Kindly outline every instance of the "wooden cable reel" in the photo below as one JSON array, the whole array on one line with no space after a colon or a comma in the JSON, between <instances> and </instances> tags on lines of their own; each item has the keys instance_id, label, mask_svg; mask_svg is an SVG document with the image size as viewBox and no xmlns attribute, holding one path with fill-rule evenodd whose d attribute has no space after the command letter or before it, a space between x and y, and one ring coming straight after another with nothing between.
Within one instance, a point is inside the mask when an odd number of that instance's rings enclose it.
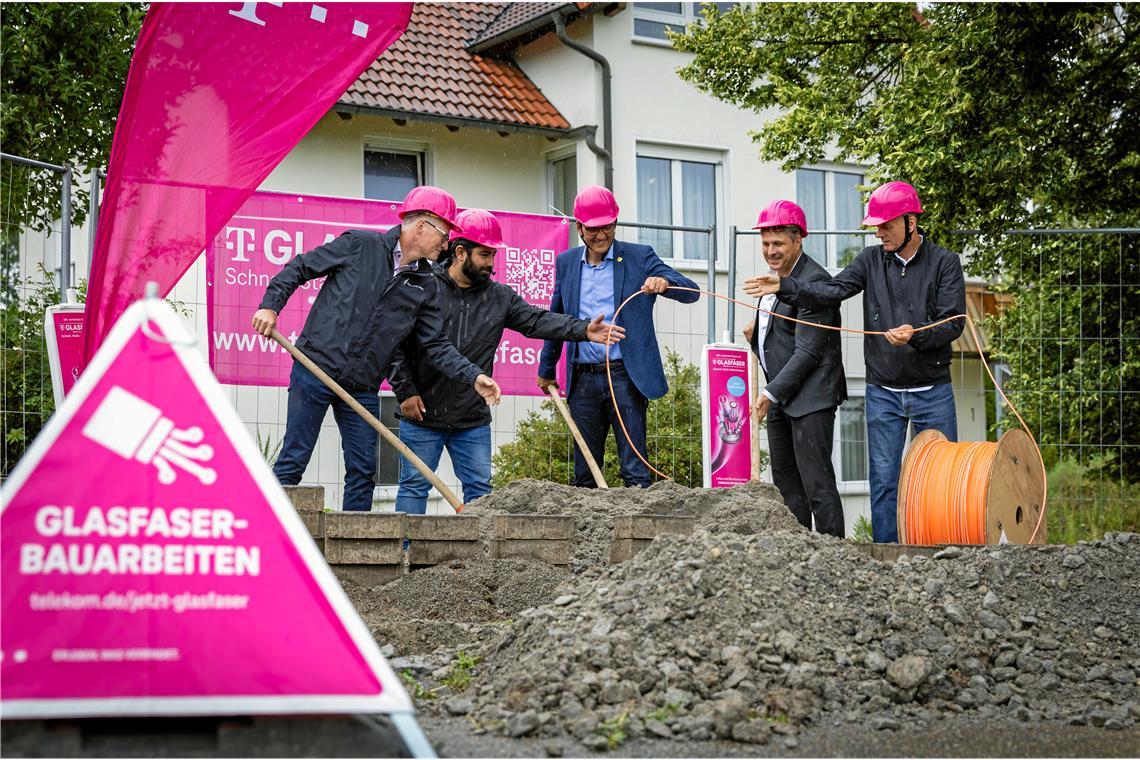
<instances>
[{"instance_id":1,"label":"wooden cable reel","mask_svg":"<svg viewBox=\"0 0 1140 760\"><path fill-rule=\"evenodd\" d=\"M1008 430L997 443L951 443L939 430L925 430L913 439L903 459L898 486L897 514L899 542L905 544L969 543L973 544L1028 543L1042 544L1046 542L1046 526L1041 519L1045 490L1042 461L1031 437L1021 429ZM962 537L968 533L974 536L973 540Z\"/></svg>"}]
</instances>

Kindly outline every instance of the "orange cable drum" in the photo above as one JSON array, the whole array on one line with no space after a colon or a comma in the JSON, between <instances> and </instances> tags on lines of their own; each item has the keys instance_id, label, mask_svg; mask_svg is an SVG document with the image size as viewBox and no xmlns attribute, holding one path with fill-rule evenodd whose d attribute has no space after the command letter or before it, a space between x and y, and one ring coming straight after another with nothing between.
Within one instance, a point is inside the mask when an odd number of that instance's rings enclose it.
<instances>
[{"instance_id":1,"label":"orange cable drum","mask_svg":"<svg viewBox=\"0 0 1140 760\"><path fill-rule=\"evenodd\" d=\"M918 434L905 455L900 474L897 511L899 537L902 543L924 544L961 543L1045 543L1046 473L1041 452L1026 423L994 377L986 361L980 364L1023 428L1007 431L999 442L950 443L939 431L928 430ZM813 327L864 335L886 335L885 331L869 331L813 323L789 317L725 295L698 289L669 285L668 290L687 291L718 298L779 318ZM606 354L606 371L610 394L620 428L635 455L655 474L669 480L669 476L654 467L631 441L614 394L608 351ZM978 346L983 346L971 317L961 313L914 329L916 333L962 318ZM636 291L617 307L610 324L616 325L622 308L645 291Z\"/></svg>"}]
</instances>

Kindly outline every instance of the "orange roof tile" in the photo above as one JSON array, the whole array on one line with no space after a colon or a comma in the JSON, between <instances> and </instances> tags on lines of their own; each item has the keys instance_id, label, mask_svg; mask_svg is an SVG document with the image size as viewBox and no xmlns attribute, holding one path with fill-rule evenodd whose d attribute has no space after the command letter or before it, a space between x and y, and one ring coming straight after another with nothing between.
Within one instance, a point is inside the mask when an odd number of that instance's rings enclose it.
<instances>
[{"instance_id":1,"label":"orange roof tile","mask_svg":"<svg viewBox=\"0 0 1140 760\"><path fill-rule=\"evenodd\" d=\"M496 124L552 130L569 130L570 124L527 76L510 61L469 53L466 45L504 13L504 3L425 3L415 3L407 31L341 96L340 104L387 111L471 120Z\"/></svg>"}]
</instances>

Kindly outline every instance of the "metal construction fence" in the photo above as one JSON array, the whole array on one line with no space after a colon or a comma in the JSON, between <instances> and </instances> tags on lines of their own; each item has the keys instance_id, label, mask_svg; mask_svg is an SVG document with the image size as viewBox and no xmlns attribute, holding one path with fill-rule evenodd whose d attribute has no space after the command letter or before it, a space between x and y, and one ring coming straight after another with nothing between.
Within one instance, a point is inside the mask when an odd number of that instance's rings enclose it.
<instances>
[{"instance_id":1,"label":"metal construction fence","mask_svg":"<svg viewBox=\"0 0 1140 760\"><path fill-rule=\"evenodd\" d=\"M965 253L967 262L998 249L998 277L968 278L967 310L982 331L980 346L967 333L954 344L953 381L958 410L960 440L991 440L1012 422L984 368L990 367L1037 437L1050 470L1050 501L1057 509L1050 526L1052 540L1083 538L1082 524L1140 530L1140 229L1113 229L1012 231L990 239L968 231L944 236L937 242ZM691 306L660 298L655 308L655 326L672 384L669 395L650 405L649 457L654 464L681 482L700 483L701 454L697 364L701 346L728 333L737 343L756 313L739 287L743 279L766 270L757 233L731 229L702 228L622 222L617 238L671 250L669 262L704 289L738 298L742 305L708 297ZM42 233L24 228L6 190L14 173L61 170L5 156L0 165L0 295L4 312L0 350L0 416L4 446L0 476L6 476L54 407L43 334L43 308L59 300L63 284L81 285L86 278L91 246L90 224L74 230L58 221ZM497 478L527 476L569 483L572 446L569 433L548 400L537 397L511 397L494 411L493 436ZM838 411L834 452L836 474L849 513L865 513L868 500L862 336L844 334L842 344L850 398ZM225 386L245 424L271 460L285 430L285 389ZM866 230L819 230L805 239L805 251L836 272L872 237ZM326 485L330 507L338 504L343 469L338 435L330 414L305 481ZM187 318L205 353L206 292L204 266L199 262L169 296ZM385 505L395 495L396 457L382 447L378 495ZM862 327L861 299L853 297L841 307L844 326ZM620 484L611 435L607 479ZM395 401L389 396L382 404L386 422L394 425ZM459 485L447 463L440 472L449 485ZM69 201L61 197L61 220Z\"/></svg>"}]
</instances>

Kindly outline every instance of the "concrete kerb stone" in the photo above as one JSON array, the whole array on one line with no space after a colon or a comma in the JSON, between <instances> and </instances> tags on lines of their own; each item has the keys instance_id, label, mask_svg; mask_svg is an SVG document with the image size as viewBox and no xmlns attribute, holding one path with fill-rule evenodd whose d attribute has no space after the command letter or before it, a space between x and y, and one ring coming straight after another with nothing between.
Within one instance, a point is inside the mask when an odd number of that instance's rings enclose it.
<instances>
[{"instance_id":1,"label":"concrete kerb stone","mask_svg":"<svg viewBox=\"0 0 1140 760\"><path fill-rule=\"evenodd\" d=\"M325 513L324 518L325 537L339 539L404 539L406 530L406 515L401 513L352 512L338 511Z\"/></svg>"},{"instance_id":2,"label":"concrete kerb stone","mask_svg":"<svg viewBox=\"0 0 1140 760\"><path fill-rule=\"evenodd\" d=\"M614 540L623 539L650 539L663 534L675 534L690 535L696 527L697 521L696 517L690 516L677 516L648 514L615 517L614 522L613 536Z\"/></svg>"},{"instance_id":3,"label":"concrete kerb stone","mask_svg":"<svg viewBox=\"0 0 1140 760\"><path fill-rule=\"evenodd\" d=\"M518 539L514 540L500 539L492 539L489 548L489 558L494 559L523 559L530 558L539 560L552 565L570 565L570 540L530 539Z\"/></svg>"},{"instance_id":4,"label":"concrete kerb stone","mask_svg":"<svg viewBox=\"0 0 1140 760\"><path fill-rule=\"evenodd\" d=\"M323 512L325 507L324 486L283 486L285 492L296 510L301 514Z\"/></svg>"},{"instance_id":5,"label":"concrete kerb stone","mask_svg":"<svg viewBox=\"0 0 1140 760\"><path fill-rule=\"evenodd\" d=\"M408 563L414 569L419 567L443 564L456 560L473 559L483 558L483 547L479 541L436 541L414 540L409 543L408 550Z\"/></svg>"},{"instance_id":6,"label":"concrete kerb stone","mask_svg":"<svg viewBox=\"0 0 1140 760\"><path fill-rule=\"evenodd\" d=\"M345 564L374 565L402 565L404 560L404 551L401 539L364 539L334 538L326 536L324 543L324 551L326 560L330 565Z\"/></svg>"},{"instance_id":7,"label":"concrete kerb stone","mask_svg":"<svg viewBox=\"0 0 1140 760\"><path fill-rule=\"evenodd\" d=\"M615 564L626 561L633 558L633 556L647 547L651 544L652 539L627 539L614 539L610 546L609 560L611 564Z\"/></svg>"},{"instance_id":8,"label":"concrete kerb stone","mask_svg":"<svg viewBox=\"0 0 1140 760\"><path fill-rule=\"evenodd\" d=\"M348 580L362 587L370 587L384 584L403 576L405 572L404 564L395 564L380 565L366 564L333 564L329 566L340 581Z\"/></svg>"},{"instance_id":9,"label":"concrete kerb stone","mask_svg":"<svg viewBox=\"0 0 1140 760\"><path fill-rule=\"evenodd\" d=\"M493 526L493 535L495 539L506 540L570 540L575 537L576 529L574 517L569 515L495 515Z\"/></svg>"},{"instance_id":10,"label":"concrete kerb stone","mask_svg":"<svg viewBox=\"0 0 1140 760\"><path fill-rule=\"evenodd\" d=\"M478 516L444 515L407 515L404 536L411 541L480 541L479 520Z\"/></svg>"}]
</instances>

